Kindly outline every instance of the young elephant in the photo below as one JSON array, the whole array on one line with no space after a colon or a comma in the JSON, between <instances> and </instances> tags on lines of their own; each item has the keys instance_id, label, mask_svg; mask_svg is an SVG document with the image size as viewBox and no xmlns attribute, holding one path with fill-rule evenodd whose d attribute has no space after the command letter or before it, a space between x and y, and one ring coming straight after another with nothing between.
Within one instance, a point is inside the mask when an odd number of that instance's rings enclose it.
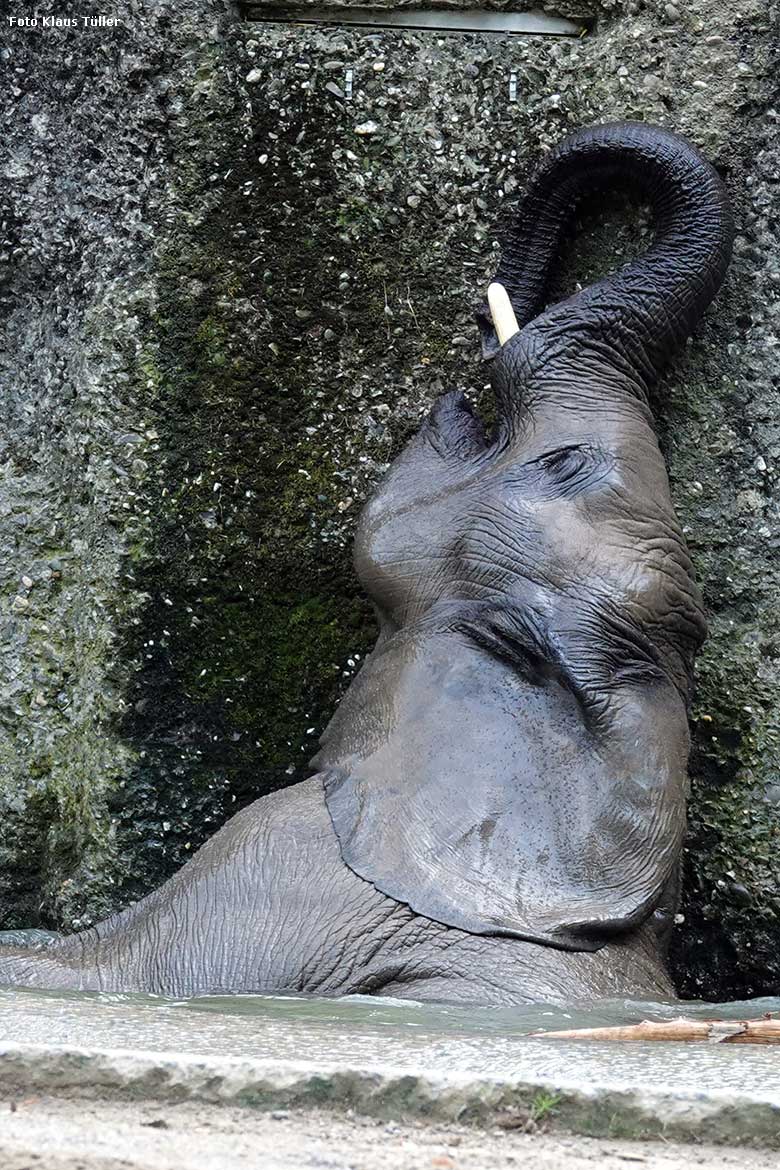
<instances>
[{"instance_id":1,"label":"young elephant","mask_svg":"<svg viewBox=\"0 0 780 1170\"><path fill-rule=\"evenodd\" d=\"M497 278L513 308L497 312L500 340L485 308L478 314L497 400L498 425L489 437L460 393L444 396L363 510L356 538L357 573L375 603L381 628L377 644L323 736L311 780L255 802L236 816L162 889L93 929L41 947L0 949L0 983L182 994L236 991L360 992L497 1003L613 995L670 995L664 955L685 821L688 699L694 655L705 634L703 612L652 424L647 394L668 359L694 328L724 278L734 232L724 189L712 168L682 138L645 124L619 123L577 131L551 152L533 179L505 248ZM652 202L656 239L647 255L567 300L542 310L548 271L581 195L615 183L633 185Z\"/></svg>"}]
</instances>

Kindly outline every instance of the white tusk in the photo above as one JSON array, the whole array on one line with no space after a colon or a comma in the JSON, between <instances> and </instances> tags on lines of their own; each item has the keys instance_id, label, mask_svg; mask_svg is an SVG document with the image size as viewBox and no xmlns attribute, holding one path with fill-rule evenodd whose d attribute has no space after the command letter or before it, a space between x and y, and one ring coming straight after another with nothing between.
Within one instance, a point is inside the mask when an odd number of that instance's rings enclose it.
<instances>
[{"instance_id":1,"label":"white tusk","mask_svg":"<svg viewBox=\"0 0 780 1170\"><path fill-rule=\"evenodd\" d=\"M504 345L509 339L519 332L519 328L514 310L509 297L503 285L497 282L492 282L489 286L487 292L488 303L495 330L500 345Z\"/></svg>"}]
</instances>

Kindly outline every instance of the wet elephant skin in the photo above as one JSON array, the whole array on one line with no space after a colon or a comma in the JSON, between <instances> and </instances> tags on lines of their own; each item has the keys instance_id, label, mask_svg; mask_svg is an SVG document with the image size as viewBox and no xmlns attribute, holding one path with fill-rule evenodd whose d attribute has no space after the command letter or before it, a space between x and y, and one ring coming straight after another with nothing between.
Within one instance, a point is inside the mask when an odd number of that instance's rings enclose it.
<instances>
[{"instance_id":1,"label":"wet elephant skin","mask_svg":"<svg viewBox=\"0 0 780 1170\"><path fill-rule=\"evenodd\" d=\"M497 424L489 434L461 393L445 394L366 504L356 530L355 568L378 613L379 640L322 737L311 780L259 800L232 819L178 874L148 898L90 930L48 944L12 937L0 952L0 983L189 994L234 991L360 992L497 1003L610 995L669 995L663 948L674 908L687 793L688 705L694 656L705 635L704 614L653 427L648 397L664 366L691 333L720 286L729 261L733 229L724 187L714 170L686 141L640 122L587 127L564 140L540 164L506 234L497 279L508 291L519 329L501 346L485 306L477 315L497 405ZM548 308L543 304L551 266L582 196L614 185L633 188L651 203L657 232L651 250L613 275Z\"/></svg>"}]
</instances>

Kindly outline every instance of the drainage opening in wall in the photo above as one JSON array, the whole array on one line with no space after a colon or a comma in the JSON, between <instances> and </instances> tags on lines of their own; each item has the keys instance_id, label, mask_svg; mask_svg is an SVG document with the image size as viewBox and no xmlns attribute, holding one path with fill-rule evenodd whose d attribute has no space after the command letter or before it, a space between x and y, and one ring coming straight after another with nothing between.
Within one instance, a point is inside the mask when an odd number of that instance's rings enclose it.
<instances>
[{"instance_id":1,"label":"drainage opening in wall","mask_svg":"<svg viewBox=\"0 0 780 1170\"><path fill-rule=\"evenodd\" d=\"M249 2L242 5L245 19L270 23L278 23L437 32L453 34L476 33L499 35L540 35L560 37L580 37L589 30L584 20L573 20L533 11L529 12L492 11L479 8L444 9L440 8L381 8L366 6L326 4L318 5L300 4L296 7L282 6L266 2Z\"/></svg>"}]
</instances>

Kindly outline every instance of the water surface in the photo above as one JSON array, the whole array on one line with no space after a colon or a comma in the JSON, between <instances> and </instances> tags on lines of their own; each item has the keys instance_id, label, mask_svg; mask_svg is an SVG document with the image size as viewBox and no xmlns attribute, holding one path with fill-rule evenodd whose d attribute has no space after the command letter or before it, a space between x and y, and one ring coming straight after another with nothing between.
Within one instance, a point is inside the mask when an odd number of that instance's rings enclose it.
<instances>
[{"instance_id":1,"label":"water surface","mask_svg":"<svg viewBox=\"0 0 780 1170\"><path fill-rule=\"evenodd\" d=\"M436 1073L458 1073L519 1080L546 1080L563 1087L582 1085L704 1091L726 1089L759 1093L780 1099L780 1058L777 1048L718 1044L605 1043L546 1040L527 1036L528 1032L674 1018L681 1014L681 1005L606 1000L590 1006L531 1005L511 1009L418 1003L360 996L335 999L268 995L201 997L183 1000L132 994L64 992L0 989L0 1043L53 1044L94 1048L172 1050L212 1056L235 1056ZM684 1014L701 1018L742 1018L780 1011L780 998L720 1005L684 1004Z\"/></svg>"}]
</instances>

